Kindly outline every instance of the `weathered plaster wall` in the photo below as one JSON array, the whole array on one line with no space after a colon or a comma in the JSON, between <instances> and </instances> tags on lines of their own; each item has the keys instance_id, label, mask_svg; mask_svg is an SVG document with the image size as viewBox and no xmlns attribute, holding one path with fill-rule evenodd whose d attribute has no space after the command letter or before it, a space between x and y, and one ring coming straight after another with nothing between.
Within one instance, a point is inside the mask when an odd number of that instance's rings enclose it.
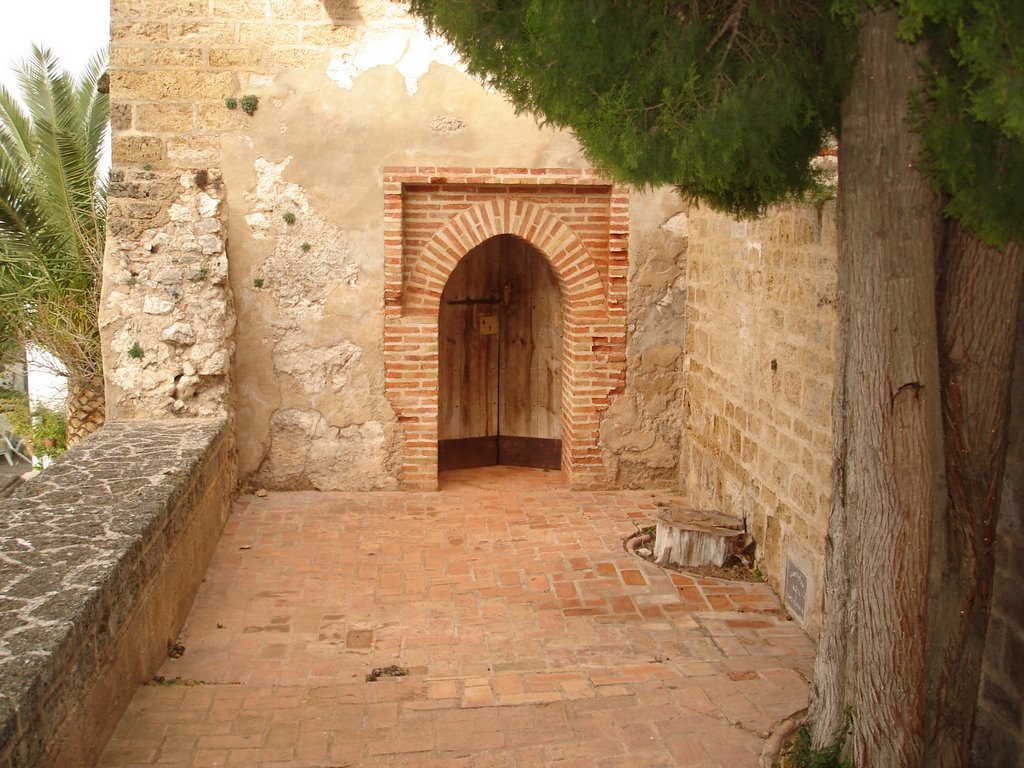
<instances>
[{"instance_id":1,"label":"weathered plaster wall","mask_svg":"<svg viewBox=\"0 0 1024 768\"><path fill-rule=\"evenodd\" d=\"M215 167L223 179L229 260L224 302L235 309L234 362L220 406L235 413L241 475L272 488L390 488L401 482L402 428L385 394L383 354L383 168L427 166L585 169L587 164L571 135L540 127L464 74L447 47L425 36L401 2L314 0L113 0L111 93L116 170L131 175L147 164L156 174ZM625 392L631 406L613 405L598 453L608 484L669 483L676 474L678 433L680 354L631 298L637 317L629 344L631 383L658 392ZM110 285L105 340L112 353L107 379L124 416L138 416L160 411L190 415L194 399L190 369L174 370L170 354L153 359L148 351L166 332L187 339L186 328L149 330L131 325L137 311L122 254L108 256L106 280ZM145 240L165 231L167 196L125 212ZM663 233L651 238L637 225L630 227L644 262L661 264L658 247L675 247ZM256 94L260 103L253 117L225 107L224 98ZM147 356L126 357L137 336ZM195 332L203 311L180 320ZM657 231L664 221L645 218ZM146 295L163 289L149 282Z\"/></svg>"},{"instance_id":2,"label":"weathered plaster wall","mask_svg":"<svg viewBox=\"0 0 1024 768\"><path fill-rule=\"evenodd\" d=\"M781 593L786 587L787 560L805 575L805 625L816 634L820 616L825 536L830 505L832 452L831 407L834 355L836 244L835 205L829 202L820 210L807 204L774 208L764 220L740 223L697 206L688 209L686 364L682 476L683 491L697 505L706 505L743 518L757 540L762 570Z\"/></svg>"},{"instance_id":3,"label":"weathered plaster wall","mask_svg":"<svg viewBox=\"0 0 1024 768\"><path fill-rule=\"evenodd\" d=\"M443 158L451 165L472 165L485 157L520 165L547 165L576 155L575 145L566 138L538 130L531 120L514 117L506 105L450 68L436 66L420 79L416 94L409 96L402 73L392 68L376 68L355 77L351 90L340 87L321 71L296 71L282 74L262 90L265 102L244 136L226 136L222 161L232 209L243 213L231 221L232 284L238 303L239 448L242 472L272 487L387 488L399 483L398 424L383 385L383 166ZM464 128L457 132L436 132L436 119L458 108ZM295 224L286 224L285 213L295 213Z\"/></svg>"}]
</instances>

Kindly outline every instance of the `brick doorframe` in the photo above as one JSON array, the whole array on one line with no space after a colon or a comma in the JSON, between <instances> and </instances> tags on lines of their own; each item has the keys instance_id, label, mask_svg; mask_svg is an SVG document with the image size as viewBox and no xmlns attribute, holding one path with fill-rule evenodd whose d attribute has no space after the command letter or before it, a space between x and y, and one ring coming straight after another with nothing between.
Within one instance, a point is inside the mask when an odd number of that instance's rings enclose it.
<instances>
[{"instance_id":1,"label":"brick doorframe","mask_svg":"<svg viewBox=\"0 0 1024 768\"><path fill-rule=\"evenodd\" d=\"M437 489L438 315L442 291L455 266L473 247L498 234L523 238L544 255L559 280L563 314L562 468L574 489L607 487L598 442L600 415L625 384L626 286L628 247L628 190L583 169L400 167L384 169L385 312L384 317L385 390L396 413L403 435L401 484L406 489Z\"/></svg>"}]
</instances>

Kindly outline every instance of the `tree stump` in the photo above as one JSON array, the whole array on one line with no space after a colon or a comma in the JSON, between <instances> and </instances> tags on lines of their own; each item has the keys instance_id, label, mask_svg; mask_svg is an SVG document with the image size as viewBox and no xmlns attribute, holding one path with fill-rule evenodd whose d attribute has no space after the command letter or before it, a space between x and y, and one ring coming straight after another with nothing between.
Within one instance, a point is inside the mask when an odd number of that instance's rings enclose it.
<instances>
[{"instance_id":1,"label":"tree stump","mask_svg":"<svg viewBox=\"0 0 1024 768\"><path fill-rule=\"evenodd\" d=\"M654 545L654 559L660 565L673 565L693 567L709 565L719 567L723 566L731 556L740 554L745 550L750 540L742 521L716 511L679 507L664 508L657 514L656 533Z\"/></svg>"}]
</instances>

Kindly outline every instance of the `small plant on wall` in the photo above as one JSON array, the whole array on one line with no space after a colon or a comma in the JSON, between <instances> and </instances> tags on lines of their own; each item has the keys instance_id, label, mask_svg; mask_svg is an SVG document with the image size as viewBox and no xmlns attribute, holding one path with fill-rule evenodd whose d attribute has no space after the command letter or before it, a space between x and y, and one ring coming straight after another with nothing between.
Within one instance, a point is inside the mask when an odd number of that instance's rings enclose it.
<instances>
[{"instance_id":1,"label":"small plant on wall","mask_svg":"<svg viewBox=\"0 0 1024 768\"><path fill-rule=\"evenodd\" d=\"M254 278L253 284L254 288L258 289L262 289L264 286L264 279L260 277L256 277L258 278Z\"/></svg>"},{"instance_id":2,"label":"small plant on wall","mask_svg":"<svg viewBox=\"0 0 1024 768\"><path fill-rule=\"evenodd\" d=\"M259 97L253 94L249 94L241 97L239 101L239 105L244 112L251 117L255 113L258 107Z\"/></svg>"},{"instance_id":3,"label":"small plant on wall","mask_svg":"<svg viewBox=\"0 0 1024 768\"><path fill-rule=\"evenodd\" d=\"M236 109L238 105L238 100L234 97L227 97L225 100L225 107L230 110Z\"/></svg>"},{"instance_id":4,"label":"small plant on wall","mask_svg":"<svg viewBox=\"0 0 1024 768\"><path fill-rule=\"evenodd\" d=\"M145 354L143 349L138 341L135 341L127 351L128 356L133 359L142 359Z\"/></svg>"},{"instance_id":5,"label":"small plant on wall","mask_svg":"<svg viewBox=\"0 0 1024 768\"><path fill-rule=\"evenodd\" d=\"M287 212L283 214L282 218L286 224L291 225L295 224L296 220L296 215L292 212Z\"/></svg>"}]
</instances>

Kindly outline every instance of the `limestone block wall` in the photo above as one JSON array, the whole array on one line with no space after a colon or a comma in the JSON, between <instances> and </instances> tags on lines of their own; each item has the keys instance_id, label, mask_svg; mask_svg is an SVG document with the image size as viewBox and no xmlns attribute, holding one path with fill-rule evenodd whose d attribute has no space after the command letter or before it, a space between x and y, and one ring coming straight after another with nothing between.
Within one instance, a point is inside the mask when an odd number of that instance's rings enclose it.
<instances>
[{"instance_id":1,"label":"limestone block wall","mask_svg":"<svg viewBox=\"0 0 1024 768\"><path fill-rule=\"evenodd\" d=\"M41 768L94 765L138 686L150 680L166 657L168 642L176 640L204 574L229 511L236 478L230 439L224 420L194 420L110 422L70 450L42 474L19 485L3 503L0 534L0 765Z\"/></svg>"},{"instance_id":2,"label":"limestone block wall","mask_svg":"<svg viewBox=\"0 0 1024 768\"><path fill-rule=\"evenodd\" d=\"M688 212L686 371L682 471L682 488L691 501L742 517L758 542L760 566L775 589L787 593L787 604L805 604L802 619L812 634L817 632L822 599L824 546L831 495L831 399L833 382L836 266L836 226L833 202L820 209L809 205L790 205L772 210L763 220L741 223L694 205Z\"/></svg>"},{"instance_id":3,"label":"limestone block wall","mask_svg":"<svg viewBox=\"0 0 1024 768\"><path fill-rule=\"evenodd\" d=\"M217 406L235 414L241 475L269 488L374 489L401 485L409 436L385 388L385 168L409 168L561 170L563 176L590 171L574 137L539 125L466 75L448 47L426 36L401 1L380 0L115 0L112 4L111 85L114 171L134 180L146 172L161 180L161 193L114 210L111 224L136 233L141 242L120 249L153 258L152 240L172 224L171 203L190 192L165 180L195 178L198 169L223 182L221 221L226 229L227 279L222 288L224 350L233 362L221 383L184 364L186 341L202 322L201 305L186 301L141 329L128 322L139 308L162 309L160 280L145 282L139 299L124 255L109 254L104 278L109 285L104 342L111 353L107 381L122 409L114 414L135 417L158 412L189 416ZM589 473L603 484L669 483L677 473L680 388L669 381L681 372L681 359L651 322L636 322L626 341L630 385L605 387L593 424L587 427ZM674 247L629 223L629 242L643 243L644 261L661 263L657 244ZM259 97L252 116L224 102L247 95ZM630 390L651 380L659 391L650 398ZM626 278L624 263L618 273L607 272L603 289ZM127 355L137 335L146 354L141 358ZM584 231L581 240L600 242L601 231ZM614 345L622 345L622 322L617 319ZM633 407L615 406L620 397L632 400Z\"/></svg>"}]
</instances>

